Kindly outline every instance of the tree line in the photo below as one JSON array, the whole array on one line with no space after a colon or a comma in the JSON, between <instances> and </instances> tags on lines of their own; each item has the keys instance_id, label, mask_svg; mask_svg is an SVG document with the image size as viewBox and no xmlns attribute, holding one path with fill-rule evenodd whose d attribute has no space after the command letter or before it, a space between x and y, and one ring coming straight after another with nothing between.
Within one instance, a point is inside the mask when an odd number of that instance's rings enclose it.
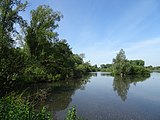
<instances>
[{"instance_id":1,"label":"tree line","mask_svg":"<svg viewBox=\"0 0 160 120\"><path fill-rule=\"evenodd\" d=\"M29 2L21 2L21 0L1 0L0 3L0 81L2 86L5 85L10 84L14 81L40 82L51 81L55 81L68 79L74 77L80 77L86 73L86 72L95 71L95 66L91 66L90 62L84 62L83 57L77 54L74 54L70 46L65 39L60 39L57 32L55 32L56 28L59 26L58 23L63 17L62 13L53 11L53 9L46 5L41 5L37 7L37 9L30 11L30 21L26 21L20 14L20 13L24 12ZM19 32L15 26L19 26L21 29Z\"/></svg>"},{"instance_id":2,"label":"tree line","mask_svg":"<svg viewBox=\"0 0 160 120\"><path fill-rule=\"evenodd\" d=\"M126 57L125 52L122 48L113 60L112 64L103 64L100 66L100 70L103 71L113 72L111 73L114 75L119 75L123 76L130 75L149 75L150 73L150 69L147 69L149 68L144 66L145 64L146 63L142 60L128 60Z\"/></svg>"}]
</instances>

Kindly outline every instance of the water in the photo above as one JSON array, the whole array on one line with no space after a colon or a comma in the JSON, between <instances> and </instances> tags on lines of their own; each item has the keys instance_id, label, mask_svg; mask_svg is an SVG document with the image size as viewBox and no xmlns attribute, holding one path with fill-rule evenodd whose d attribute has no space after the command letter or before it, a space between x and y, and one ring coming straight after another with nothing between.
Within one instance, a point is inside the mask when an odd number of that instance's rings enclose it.
<instances>
[{"instance_id":1,"label":"water","mask_svg":"<svg viewBox=\"0 0 160 120\"><path fill-rule=\"evenodd\" d=\"M63 99L61 102L61 100L54 104L56 104L63 105L68 98L68 103L63 108L56 111L55 116L58 120L64 119L64 117L66 113L68 108L74 105L76 106L78 114L84 118L84 119L95 120L160 120L160 73L151 73L151 75L149 78L145 77L133 76L132 77L121 80L123 78L115 77L115 78L106 74L102 73L95 73L94 76L90 77L87 83L82 85L77 89L73 92L69 94L70 95L61 99ZM62 94L66 94L70 91L63 91ZM51 106L54 107L54 105ZM61 97L61 92L60 95Z\"/></svg>"},{"instance_id":2,"label":"water","mask_svg":"<svg viewBox=\"0 0 160 120\"><path fill-rule=\"evenodd\" d=\"M46 101L40 104L45 105L52 114L53 117L58 120L62 120L64 119L68 109L72 106L75 105L79 116L81 116L85 119L92 120L160 120L160 73L155 73L157 72L151 73L150 77L131 76L124 79L117 77L113 77L106 73L99 72L97 73L93 73L89 76L81 80L67 81L59 83L49 84L39 84L34 86L31 91L38 89L46 90L48 94Z\"/></svg>"}]
</instances>

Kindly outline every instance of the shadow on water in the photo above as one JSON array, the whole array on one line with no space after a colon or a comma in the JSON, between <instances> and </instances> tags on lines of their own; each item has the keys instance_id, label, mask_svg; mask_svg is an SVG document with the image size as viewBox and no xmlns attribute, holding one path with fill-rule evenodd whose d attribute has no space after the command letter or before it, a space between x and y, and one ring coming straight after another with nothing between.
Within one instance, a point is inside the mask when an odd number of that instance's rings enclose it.
<instances>
[{"instance_id":1,"label":"shadow on water","mask_svg":"<svg viewBox=\"0 0 160 120\"><path fill-rule=\"evenodd\" d=\"M111 72L90 72L91 76L95 77L104 76L111 76Z\"/></svg>"},{"instance_id":2,"label":"shadow on water","mask_svg":"<svg viewBox=\"0 0 160 120\"><path fill-rule=\"evenodd\" d=\"M102 72L96 73L98 72L93 72L86 76L85 76L81 79L77 79L65 81L61 81L53 83L43 83L28 85L17 85L14 90L14 92L22 93L24 90L26 95L30 95L34 98L32 99L38 99L40 98L39 102L35 104L38 110L40 107L45 105L47 108L47 110L51 112L54 119L56 119L57 113L66 109L72 101L72 97L75 93L75 91L79 89L81 90L85 90L86 87L92 78L90 77L96 77L96 79L102 79L102 81L104 77L108 79L108 76L111 76L109 72ZM118 96L120 96L121 100L124 101L127 99L127 94L130 88L131 84L136 85L138 81L139 82L145 81L146 79L150 77L151 76L128 76L123 78L118 76L114 76L116 77L109 77L113 80L113 84L111 81L111 84L113 88L114 91L117 92ZM44 100L41 98L45 98Z\"/></svg>"},{"instance_id":3,"label":"shadow on water","mask_svg":"<svg viewBox=\"0 0 160 120\"><path fill-rule=\"evenodd\" d=\"M38 104L38 108L45 105L47 107L47 111L48 110L52 113L52 117L55 119L56 119L55 116L56 112L61 111L66 109L72 101L72 95L74 95L76 90L78 89L85 90L85 85L89 82L90 82L89 80L92 75L93 74L90 74L86 76L81 79L65 81L58 82L51 85L50 83L48 86L46 86L48 89L47 93L48 93L47 99L43 102L40 103L42 104Z\"/></svg>"},{"instance_id":4,"label":"shadow on water","mask_svg":"<svg viewBox=\"0 0 160 120\"><path fill-rule=\"evenodd\" d=\"M97 77L98 73L97 75L97 72L90 72L91 76Z\"/></svg>"},{"instance_id":5,"label":"shadow on water","mask_svg":"<svg viewBox=\"0 0 160 120\"><path fill-rule=\"evenodd\" d=\"M31 98L31 101L35 101L34 103L36 108L38 109L42 107L42 106L46 106L48 111L49 111L52 113L52 117L54 117L56 112L61 111L67 108L69 104L72 100L72 97L77 89L85 90L85 85L88 83L91 76L95 76L98 74L96 73L93 74L89 74L80 79L76 79L64 81L60 81L51 83L41 83L27 84L19 83L17 84L13 87L7 88L7 92L5 89L3 94L1 90L0 96L2 96L9 94L12 92L16 92L14 93L21 94L21 93L25 96L29 97L30 100Z\"/></svg>"},{"instance_id":6,"label":"shadow on water","mask_svg":"<svg viewBox=\"0 0 160 120\"><path fill-rule=\"evenodd\" d=\"M111 76L111 72L101 72L101 76Z\"/></svg>"},{"instance_id":7,"label":"shadow on water","mask_svg":"<svg viewBox=\"0 0 160 120\"><path fill-rule=\"evenodd\" d=\"M122 101L125 101L127 98L127 94L129 90L131 84L135 85L136 87L137 82L141 82L146 80L146 79L150 77L151 76L129 76L125 77L115 76L113 82L113 90L117 92L118 96L120 96Z\"/></svg>"}]
</instances>

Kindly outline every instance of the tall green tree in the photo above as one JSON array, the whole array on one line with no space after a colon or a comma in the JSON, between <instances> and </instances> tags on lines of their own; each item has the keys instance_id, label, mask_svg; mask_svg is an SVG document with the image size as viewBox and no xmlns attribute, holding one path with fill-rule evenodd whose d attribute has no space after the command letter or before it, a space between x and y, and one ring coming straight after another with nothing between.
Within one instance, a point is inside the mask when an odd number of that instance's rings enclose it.
<instances>
[{"instance_id":1,"label":"tall green tree","mask_svg":"<svg viewBox=\"0 0 160 120\"><path fill-rule=\"evenodd\" d=\"M58 35L54 30L58 27L58 23L62 17L61 13L57 12L54 12L49 6L43 5L45 6L39 6L36 10L32 10L31 13L31 19L30 23L26 29L26 37L25 39L26 43L26 47L28 47L28 53L31 57L31 61L36 61L37 63L34 62L30 67L26 69L28 72L28 69L33 68L33 72L34 70L35 72L35 68L40 70L41 72L46 74L51 78L55 80L60 79L65 79L71 76L73 76L73 71L75 67L75 63L71 49L66 40L59 40ZM31 66L36 66L34 68Z\"/></svg>"},{"instance_id":2,"label":"tall green tree","mask_svg":"<svg viewBox=\"0 0 160 120\"><path fill-rule=\"evenodd\" d=\"M61 58L58 59L57 57L58 55L56 54L61 54L60 51L61 53L60 49L63 49L68 50L61 44L66 42L60 42L60 41L58 37L58 33L54 31L58 26L58 23L62 17L61 13L60 12L56 12L48 6L44 5L39 5L36 10L31 10L30 15L31 13L31 17L30 24L26 27L25 32L25 39L26 45L25 43L24 49L27 50L27 54L29 55L30 59L30 65L26 68L25 72L27 75L31 73L34 73L31 75L37 76L41 75L40 76L38 79L44 78L42 77L45 74L50 77L49 78L50 79L55 79L55 76L57 76L56 79L58 79L62 76L61 75L60 73L65 73L58 69L61 65L57 64L60 62L57 61ZM60 65L57 67L56 64ZM69 48L67 45L67 44L65 45ZM62 52L62 54L66 54L64 53ZM46 78L44 79L48 79L48 78L44 77ZM39 72L36 71L38 70ZM60 72L59 72L56 71L60 71Z\"/></svg>"},{"instance_id":3,"label":"tall green tree","mask_svg":"<svg viewBox=\"0 0 160 120\"><path fill-rule=\"evenodd\" d=\"M0 79L3 85L3 80L5 84L9 80L13 79L14 76L17 76L21 70L20 68L22 60L23 56L19 50L14 48L13 45L14 41L13 39L13 35L18 32L17 31L14 27L15 24L19 24L21 26L25 26L25 20L18 14L23 11L24 11L27 5L27 2L23 3L19 0L0 0Z\"/></svg>"},{"instance_id":4,"label":"tall green tree","mask_svg":"<svg viewBox=\"0 0 160 120\"><path fill-rule=\"evenodd\" d=\"M113 59L113 74L118 75L124 76L127 75L149 75L150 71L149 73L149 70L144 67L144 61L142 60L127 60L125 54L125 53L122 48L119 53L117 55L115 59Z\"/></svg>"},{"instance_id":5,"label":"tall green tree","mask_svg":"<svg viewBox=\"0 0 160 120\"><path fill-rule=\"evenodd\" d=\"M21 0L0 0L0 41L1 39L0 49L3 53L4 51L4 47L11 47L11 46L13 42L12 36L11 36L12 34L17 32L17 31L14 27L15 24L19 24L20 26L24 26L26 23L23 19L19 14L21 11L24 11L28 3L27 2L23 3L22 4Z\"/></svg>"},{"instance_id":6,"label":"tall green tree","mask_svg":"<svg viewBox=\"0 0 160 120\"><path fill-rule=\"evenodd\" d=\"M124 76L126 74L127 66L127 60L125 54L125 52L122 48L117 55L115 59L113 59L113 72L114 74L118 74Z\"/></svg>"},{"instance_id":7,"label":"tall green tree","mask_svg":"<svg viewBox=\"0 0 160 120\"><path fill-rule=\"evenodd\" d=\"M31 13L31 19L30 23L27 28L26 31L26 38L25 40L27 45L29 49L29 54L30 52L31 56L37 58L35 59L40 59L41 57L48 56L51 52L49 48L51 48L54 42L55 42L59 39L56 37L59 35L55 32L54 31L58 26L57 22L60 21L60 20L62 16L59 12L54 12L49 6L43 5L45 6L39 6L36 10L32 10Z\"/></svg>"},{"instance_id":8,"label":"tall green tree","mask_svg":"<svg viewBox=\"0 0 160 120\"><path fill-rule=\"evenodd\" d=\"M53 53L52 55L54 59L51 61L54 61L54 66L56 74L60 74L62 79L63 79L73 76L73 74L75 66L75 62L73 56L73 54L70 47L66 41L67 40L62 40L54 44L53 49Z\"/></svg>"}]
</instances>

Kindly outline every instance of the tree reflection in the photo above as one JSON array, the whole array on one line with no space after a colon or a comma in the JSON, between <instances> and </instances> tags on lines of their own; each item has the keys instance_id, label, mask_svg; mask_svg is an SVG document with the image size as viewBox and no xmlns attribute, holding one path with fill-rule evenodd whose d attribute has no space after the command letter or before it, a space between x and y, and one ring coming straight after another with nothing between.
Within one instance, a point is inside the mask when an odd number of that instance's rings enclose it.
<instances>
[{"instance_id":1,"label":"tree reflection","mask_svg":"<svg viewBox=\"0 0 160 120\"><path fill-rule=\"evenodd\" d=\"M101 72L101 76L111 76L111 72Z\"/></svg>"},{"instance_id":2,"label":"tree reflection","mask_svg":"<svg viewBox=\"0 0 160 120\"><path fill-rule=\"evenodd\" d=\"M56 111L57 112L66 109L72 100L72 97L77 89L85 90L86 84L88 83L91 76L97 76L97 73L93 74L89 74L82 77L84 78L78 79L76 78L71 80L59 81L51 83L37 83L30 85L31 84L18 85L12 89L11 90L18 94L19 93L23 93L23 96L29 98L30 101L33 102L36 109L40 109L42 106L46 106L48 111L52 112L52 116L54 119Z\"/></svg>"},{"instance_id":3,"label":"tree reflection","mask_svg":"<svg viewBox=\"0 0 160 120\"><path fill-rule=\"evenodd\" d=\"M66 109L69 104L72 100L71 96L74 94L77 89L79 89L84 90L85 88L85 84L89 81L87 80L91 77L89 74L88 76L84 76L86 77L80 80L77 80L63 81L60 83L58 83L51 87L49 93L51 94L48 97L48 99L45 104L49 104L47 105L51 111L60 111Z\"/></svg>"},{"instance_id":4,"label":"tree reflection","mask_svg":"<svg viewBox=\"0 0 160 120\"><path fill-rule=\"evenodd\" d=\"M59 111L65 110L68 106L72 100L72 95L74 95L75 91L78 89L85 90L85 86L89 81L89 80L92 75L93 74L90 74L85 76L81 79L65 81L61 81L53 84L54 85L45 86L50 89L47 91L49 95L47 96L47 100L43 103L41 104L47 106L47 110L49 110L52 114L53 112L52 117L55 117L55 113Z\"/></svg>"},{"instance_id":5,"label":"tree reflection","mask_svg":"<svg viewBox=\"0 0 160 120\"><path fill-rule=\"evenodd\" d=\"M91 74L90 72L91 76L97 77L97 72L91 72Z\"/></svg>"},{"instance_id":6,"label":"tree reflection","mask_svg":"<svg viewBox=\"0 0 160 120\"><path fill-rule=\"evenodd\" d=\"M127 94L129 90L131 84L136 85L138 81L139 82L143 81L150 77L151 76L129 76L125 77L115 76L113 82L113 87L114 91L116 91L118 95L119 96L120 96L122 101L125 101L127 98Z\"/></svg>"}]
</instances>

